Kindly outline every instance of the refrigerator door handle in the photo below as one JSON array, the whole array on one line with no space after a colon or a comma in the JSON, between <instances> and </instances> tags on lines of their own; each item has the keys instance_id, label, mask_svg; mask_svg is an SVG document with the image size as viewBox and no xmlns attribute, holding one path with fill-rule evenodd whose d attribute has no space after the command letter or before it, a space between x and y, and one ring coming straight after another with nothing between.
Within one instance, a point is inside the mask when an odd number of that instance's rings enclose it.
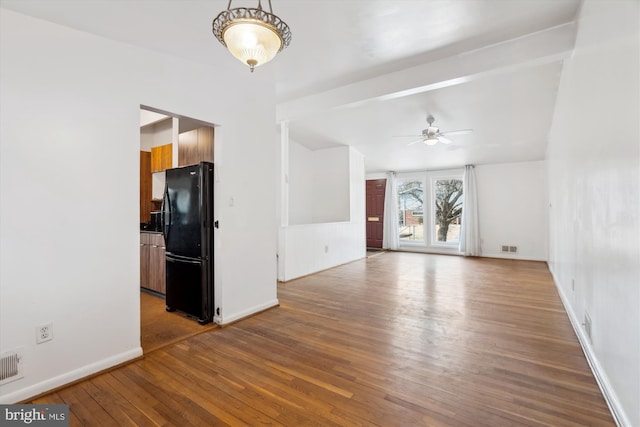
<instances>
[{"instance_id":1,"label":"refrigerator door handle","mask_svg":"<svg viewBox=\"0 0 640 427\"><path fill-rule=\"evenodd\" d=\"M168 191L165 190L162 201L161 212L162 229L165 241L165 243L168 239L168 237L170 230L171 216L170 201Z\"/></svg>"}]
</instances>

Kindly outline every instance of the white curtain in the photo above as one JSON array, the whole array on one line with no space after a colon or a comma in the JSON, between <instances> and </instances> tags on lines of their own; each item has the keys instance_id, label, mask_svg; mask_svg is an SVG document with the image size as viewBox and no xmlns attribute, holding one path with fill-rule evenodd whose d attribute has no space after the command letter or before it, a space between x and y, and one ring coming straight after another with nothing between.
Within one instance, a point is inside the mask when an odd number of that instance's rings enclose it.
<instances>
[{"instance_id":1,"label":"white curtain","mask_svg":"<svg viewBox=\"0 0 640 427\"><path fill-rule=\"evenodd\" d=\"M465 168L463 182L463 204L462 221L459 245L459 251L466 256L476 256L480 255L479 229L478 224L478 209L476 183L475 174L473 165L466 165Z\"/></svg>"},{"instance_id":2,"label":"white curtain","mask_svg":"<svg viewBox=\"0 0 640 427\"><path fill-rule=\"evenodd\" d=\"M385 193L384 212L383 237L383 249L396 250L399 248L399 238L397 198L396 181L396 176L395 172L388 172L387 176Z\"/></svg>"}]
</instances>

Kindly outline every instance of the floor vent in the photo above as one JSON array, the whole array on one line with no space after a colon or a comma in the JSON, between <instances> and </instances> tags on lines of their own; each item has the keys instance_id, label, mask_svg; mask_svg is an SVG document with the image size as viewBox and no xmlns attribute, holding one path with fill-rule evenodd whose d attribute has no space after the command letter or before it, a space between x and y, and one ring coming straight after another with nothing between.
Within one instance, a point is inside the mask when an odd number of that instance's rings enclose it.
<instances>
[{"instance_id":1,"label":"floor vent","mask_svg":"<svg viewBox=\"0 0 640 427\"><path fill-rule=\"evenodd\" d=\"M8 383L14 381L23 377L22 370L22 355L17 351L12 351L3 354L0 358L0 385Z\"/></svg>"}]
</instances>

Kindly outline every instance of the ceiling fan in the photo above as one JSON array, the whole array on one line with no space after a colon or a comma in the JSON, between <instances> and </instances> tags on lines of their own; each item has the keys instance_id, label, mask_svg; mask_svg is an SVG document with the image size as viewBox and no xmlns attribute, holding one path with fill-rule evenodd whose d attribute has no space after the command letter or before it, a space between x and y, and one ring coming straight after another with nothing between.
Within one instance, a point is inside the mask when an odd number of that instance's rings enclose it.
<instances>
[{"instance_id":1,"label":"ceiling fan","mask_svg":"<svg viewBox=\"0 0 640 427\"><path fill-rule=\"evenodd\" d=\"M438 127L433 126L434 118L432 115L428 115L427 120L429 126L425 129L423 129L421 135L404 135L400 137L418 137L420 138L410 142L408 145L412 145L419 142L422 142L427 145L434 145L440 142L446 144L453 142L447 137L455 135L460 135L473 132L473 129L468 129L444 132L440 132Z\"/></svg>"}]
</instances>

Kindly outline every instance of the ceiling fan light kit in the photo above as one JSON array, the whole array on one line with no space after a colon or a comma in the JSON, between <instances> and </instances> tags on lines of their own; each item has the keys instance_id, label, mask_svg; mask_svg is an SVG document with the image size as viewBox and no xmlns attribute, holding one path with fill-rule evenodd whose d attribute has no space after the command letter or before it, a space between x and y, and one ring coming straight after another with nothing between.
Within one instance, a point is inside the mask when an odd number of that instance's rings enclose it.
<instances>
[{"instance_id":1,"label":"ceiling fan light kit","mask_svg":"<svg viewBox=\"0 0 640 427\"><path fill-rule=\"evenodd\" d=\"M291 43L291 32L287 24L274 14L269 0L269 13L262 9L261 0L259 0L256 8L241 7L237 8L231 8L232 0L229 0L228 8L220 13L213 21L212 30L214 35L230 52L237 59L249 66L252 73L256 67L271 61L276 55Z\"/></svg>"},{"instance_id":2,"label":"ceiling fan light kit","mask_svg":"<svg viewBox=\"0 0 640 427\"><path fill-rule=\"evenodd\" d=\"M470 129L460 130L455 131L441 132L438 127L432 126L435 120L432 115L427 115L427 121L429 126L425 129L423 129L419 139L411 142L407 145L412 145L418 142L422 142L427 145L431 146L435 145L439 142L446 144L450 144L452 141L445 137L445 135L463 134L470 133L474 130Z\"/></svg>"}]
</instances>

